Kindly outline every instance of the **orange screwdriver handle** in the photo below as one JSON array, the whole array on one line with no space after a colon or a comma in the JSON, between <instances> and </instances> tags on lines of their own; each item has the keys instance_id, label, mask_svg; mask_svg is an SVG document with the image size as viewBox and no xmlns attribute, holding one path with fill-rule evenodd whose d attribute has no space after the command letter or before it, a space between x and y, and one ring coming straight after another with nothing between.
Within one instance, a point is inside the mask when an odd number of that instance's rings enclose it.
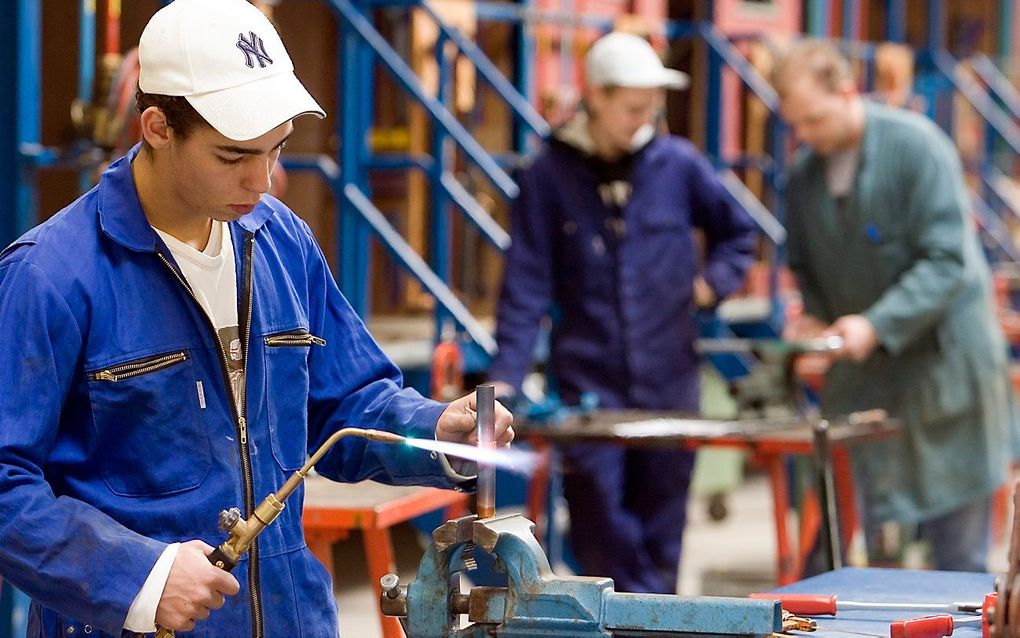
<instances>
[{"instance_id":1,"label":"orange screwdriver handle","mask_svg":"<svg viewBox=\"0 0 1020 638\"><path fill-rule=\"evenodd\" d=\"M890 626L890 638L941 638L952 635L954 628L953 616L946 614L941 614L893 622Z\"/></svg>"},{"instance_id":2,"label":"orange screwdriver handle","mask_svg":"<svg viewBox=\"0 0 1020 638\"><path fill-rule=\"evenodd\" d=\"M815 616L820 615L836 616L836 596L801 594L751 593L749 598L781 601L783 609L797 615Z\"/></svg>"}]
</instances>

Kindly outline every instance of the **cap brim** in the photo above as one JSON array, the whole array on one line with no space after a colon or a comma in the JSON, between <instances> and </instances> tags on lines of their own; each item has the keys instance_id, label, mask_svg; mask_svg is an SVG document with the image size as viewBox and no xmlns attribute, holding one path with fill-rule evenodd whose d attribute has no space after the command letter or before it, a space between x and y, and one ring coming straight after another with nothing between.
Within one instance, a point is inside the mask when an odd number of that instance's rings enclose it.
<instances>
[{"instance_id":1,"label":"cap brim","mask_svg":"<svg viewBox=\"0 0 1020 638\"><path fill-rule=\"evenodd\" d=\"M309 93L292 72L286 72L234 87L213 92L187 96L187 100L212 127L227 138L237 141L246 141L259 137L286 122L300 115L311 114L324 119L325 112Z\"/></svg>"},{"instance_id":2,"label":"cap brim","mask_svg":"<svg viewBox=\"0 0 1020 638\"><path fill-rule=\"evenodd\" d=\"M687 88L691 81L687 74L677 70L668 68L663 68L659 71L642 74L631 74L624 78L617 79L596 77L588 79L592 86L610 86L645 89L650 88L683 89Z\"/></svg>"},{"instance_id":3,"label":"cap brim","mask_svg":"<svg viewBox=\"0 0 1020 638\"><path fill-rule=\"evenodd\" d=\"M688 87L690 83L690 77L685 73L674 69L665 68L662 86L666 88L675 89L684 89Z\"/></svg>"}]
</instances>

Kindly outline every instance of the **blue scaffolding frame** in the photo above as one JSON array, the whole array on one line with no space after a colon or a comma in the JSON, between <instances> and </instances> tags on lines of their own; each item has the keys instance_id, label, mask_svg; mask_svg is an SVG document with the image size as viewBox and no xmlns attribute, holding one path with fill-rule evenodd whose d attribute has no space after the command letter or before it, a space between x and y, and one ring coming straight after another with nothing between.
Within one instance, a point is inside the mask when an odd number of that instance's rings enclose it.
<instances>
[{"instance_id":1,"label":"blue scaffolding frame","mask_svg":"<svg viewBox=\"0 0 1020 638\"><path fill-rule=\"evenodd\" d=\"M518 188L502 165L510 162L485 151L450 111L452 60L447 44L473 63L479 75L509 106L513 115L515 152L528 151L530 141L548 135L548 126L532 107L528 92L533 74L534 22L540 20L608 31L613 21L605 16L539 11L527 4L479 2L474 5L478 19L516 23L518 51L515 84L506 79L476 44L417 2L362 0L323 0L334 13L339 34L337 104L344 117L334 118L337 137L344 141L335 157L284 156L287 168L314 170L328 182L338 207L337 242L340 259L339 283L356 311L365 317L369 312L370 237L378 237L396 260L438 301L437 324L451 318L480 347L480 361L494 353L495 343L450 289L452 217L455 210L487 243L502 251L509 247L509 237L453 173L455 148L505 197L512 200ZM695 38L706 44L708 66L706 151L722 173L734 199L750 210L781 256L783 240L781 191L788 134L777 116L776 94L740 53L736 46L710 22L665 22L662 32L669 38ZM1 72L14 90L0 96L0 110L9 126L0 125L0 170L0 199L13 214L0 219L0 239L10 241L34 223L37 204L36 172L40 168L59 165L88 166L92 160L79 149L61 150L41 146L39 121L41 0L16 0L16 19L7 22L8 37L3 39L17 63ZM979 195L987 205L981 210L999 215L1011 212L1004 196L996 190L995 144L1020 153L1020 131L1012 120L1020 110L1020 98L990 60L978 60L974 66L982 84L958 76L956 60L945 50L945 0L934 0L926 5L928 46L921 56L928 74L918 84L934 97L948 90L964 95L985 121L988 141L981 169L984 185ZM433 125L429 154L372 153L366 138L374 113L373 71L376 63L386 70L403 90L425 109ZM416 254L371 202L369 184L370 170L420 170L430 181L430 233L433 238L427 260ZM441 87L436 97L428 93L403 59L373 25L373 10L382 7L422 8L439 29L435 52ZM770 110L767 154L756 157L723 158L722 84L724 69L735 71L744 88L759 98ZM869 77L874 46L860 42L860 0L806 0L808 30L817 35L828 34L836 2L841 2L843 39L865 60ZM94 81L95 26L94 3L82 0L78 98L89 99ZM725 170L754 167L765 175L769 192L764 207ZM907 4L904 0L886 0L888 38L900 42L906 35ZM1015 255L996 221L988 216L985 226L1007 256ZM1003 1L999 18L1010 19L1012 9ZM945 114L933 112L945 124Z\"/></svg>"}]
</instances>

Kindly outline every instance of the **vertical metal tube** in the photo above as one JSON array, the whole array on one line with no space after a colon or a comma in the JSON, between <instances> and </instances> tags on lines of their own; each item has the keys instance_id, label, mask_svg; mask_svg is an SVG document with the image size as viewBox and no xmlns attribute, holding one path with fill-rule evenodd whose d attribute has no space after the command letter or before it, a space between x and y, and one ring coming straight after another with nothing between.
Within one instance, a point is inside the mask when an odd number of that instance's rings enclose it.
<instances>
[{"instance_id":1,"label":"vertical metal tube","mask_svg":"<svg viewBox=\"0 0 1020 638\"><path fill-rule=\"evenodd\" d=\"M840 538L835 495L828 421L819 418L814 425L814 438L815 462L819 497L821 502L822 518L822 537L821 542L825 549L829 560L828 565L832 570L842 568L842 559Z\"/></svg>"},{"instance_id":2,"label":"vertical metal tube","mask_svg":"<svg viewBox=\"0 0 1020 638\"><path fill-rule=\"evenodd\" d=\"M495 387L490 384L483 384L476 387L476 418L478 441L479 447L495 447ZM477 471L476 513L480 519L492 518L495 513L495 467L479 461Z\"/></svg>"}]
</instances>

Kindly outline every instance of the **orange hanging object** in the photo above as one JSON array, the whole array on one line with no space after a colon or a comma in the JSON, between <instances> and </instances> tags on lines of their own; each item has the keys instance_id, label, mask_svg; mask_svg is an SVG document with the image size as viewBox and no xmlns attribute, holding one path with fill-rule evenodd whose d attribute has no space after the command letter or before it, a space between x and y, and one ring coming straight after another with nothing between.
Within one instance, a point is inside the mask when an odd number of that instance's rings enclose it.
<instances>
[{"instance_id":1,"label":"orange hanging object","mask_svg":"<svg viewBox=\"0 0 1020 638\"><path fill-rule=\"evenodd\" d=\"M448 323L443 329L441 337L433 352L431 371L431 397L437 401L446 402L454 400L463 394L463 357L459 346L454 337L455 333Z\"/></svg>"}]
</instances>

